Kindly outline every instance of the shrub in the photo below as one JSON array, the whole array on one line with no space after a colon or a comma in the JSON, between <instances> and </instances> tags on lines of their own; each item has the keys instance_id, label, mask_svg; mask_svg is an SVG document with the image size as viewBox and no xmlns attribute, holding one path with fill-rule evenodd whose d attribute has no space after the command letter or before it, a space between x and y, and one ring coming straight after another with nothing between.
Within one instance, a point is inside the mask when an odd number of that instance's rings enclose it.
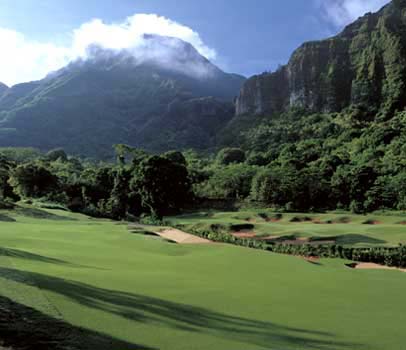
<instances>
[{"instance_id":1,"label":"shrub","mask_svg":"<svg viewBox=\"0 0 406 350\"><path fill-rule=\"evenodd\" d=\"M154 225L158 226L162 224L162 219L156 215L152 214L150 215L146 214L142 214L139 221L141 224L148 225Z\"/></svg>"}]
</instances>

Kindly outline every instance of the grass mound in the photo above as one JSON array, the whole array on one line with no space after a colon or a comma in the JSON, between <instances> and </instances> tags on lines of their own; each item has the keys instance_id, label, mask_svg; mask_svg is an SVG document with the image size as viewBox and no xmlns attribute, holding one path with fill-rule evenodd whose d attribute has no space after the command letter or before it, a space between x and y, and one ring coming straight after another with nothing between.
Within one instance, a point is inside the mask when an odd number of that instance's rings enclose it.
<instances>
[{"instance_id":1,"label":"grass mound","mask_svg":"<svg viewBox=\"0 0 406 350\"><path fill-rule=\"evenodd\" d=\"M66 220L75 221L76 219L69 217L59 215L43 210L31 207L16 207L15 212L19 215L31 218L40 219L55 220L64 221Z\"/></svg>"}]
</instances>

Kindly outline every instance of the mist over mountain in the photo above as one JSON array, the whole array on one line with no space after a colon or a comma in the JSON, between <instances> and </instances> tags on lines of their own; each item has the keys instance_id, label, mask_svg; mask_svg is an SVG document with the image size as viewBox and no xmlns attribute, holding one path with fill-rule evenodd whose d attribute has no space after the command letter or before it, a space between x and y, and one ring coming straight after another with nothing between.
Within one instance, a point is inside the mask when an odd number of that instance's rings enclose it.
<instances>
[{"instance_id":1,"label":"mist over mountain","mask_svg":"<svg viewBox=\"0 0 406 350\"><path fill-rule=\"evenodd\" d=\"M104 49L98 46L89 47L86 59L79 59L60 70L52 73L40 81L16 85L4 91L0 98L0 146L29 146L46 150L61 146L71 153L95 156L107 156L112 154L112 144L123 143L152 150L161 150L169 147L165 140L176 140L178 132L185 139L189 140L187 147L206 148L212 146L213 141L209 134L198 125L207 114L219 128L234 116L233 99L237 96L245 78L237 75L225 73L205 58L191 45L179 39L154 35L144 36L143 47L132 50L118 50ZM160 141L149 142L143 131L148 129L148 135L162 135L162 125L166 124L166 118L173 118L173 106L177 106L177 110L194 112L181 122L182 128L174 127L165 131L172 135ZM207 108L201 108L202 102ZM175 141L174 148L179 148Z\"/></svg>"}]
</instances>

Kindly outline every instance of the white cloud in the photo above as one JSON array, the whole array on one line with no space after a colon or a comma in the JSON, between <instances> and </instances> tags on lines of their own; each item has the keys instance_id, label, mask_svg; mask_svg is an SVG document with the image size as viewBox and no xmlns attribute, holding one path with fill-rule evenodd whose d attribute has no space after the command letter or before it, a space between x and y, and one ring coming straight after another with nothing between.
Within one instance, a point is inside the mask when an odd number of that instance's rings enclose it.
<instances>
[{"instance_id":1,"label":"white cloud","mask_svg":"<svg viewBox=\"0 0 406 350\"><path fill-rule=\"evenodd\" d=\"M90 45L95 44L108 49L131 49L135 51L143 46L143 34L154 34L175 37L190 43L205 57L212 60L216 58L216 51L205 45L199 34L188 27L166 18L153 14L137 14L128 18L123 23L107 24L99 19L95 19L82 25L71 33L71 44L66 46L59 46L52 43L43 43L30 40L21 33L8 29L0 27L0 43L1 47L0 60L0 81L9 85L43 78L47 73L61 68L73 60L86 57L86 50Z\"/></svg>"},{"instance_id":2,"label":"white cloud","mask_svg":"<svg viewBox=\"0 0 406 350\"><path fill-rule=\"evenodd\" d=\"M338 26L343 26L348 24L352 22L361 16L368 12L376 12L391 0L317 0L318 5L322 8L325 14L330 21L334 24Z\"/></svg>"}]
</instances>

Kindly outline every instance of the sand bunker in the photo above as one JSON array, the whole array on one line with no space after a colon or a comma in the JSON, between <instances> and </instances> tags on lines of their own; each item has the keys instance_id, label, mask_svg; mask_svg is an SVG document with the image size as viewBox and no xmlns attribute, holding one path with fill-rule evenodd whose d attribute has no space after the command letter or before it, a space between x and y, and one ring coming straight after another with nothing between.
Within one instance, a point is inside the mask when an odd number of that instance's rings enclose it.
<instances>
[{"instance_id":1,"label":"sand bunker","mask_svg":"<svg viewBox=\"0 0 406 350\"><path fill-rule=\"evenodd\" d=\"M180 244L205 244L212 243L211 241L182 231L175 229L168 229L155 233L162 237Z\"/></svg>"},{"instance_id":2,"label":"sand bunker","mask_svg":"<svg viewBox=\"0 0 406 350\"><path fill-rule=\"evenodd\" d=\"M406 269L399 268L395 267L391 267L383 265L381 265L373 263L355 263L347 265L348 266L355 269L368 270L393 270L397 271L406 272Z\"/></svg>"}]
</instances>

